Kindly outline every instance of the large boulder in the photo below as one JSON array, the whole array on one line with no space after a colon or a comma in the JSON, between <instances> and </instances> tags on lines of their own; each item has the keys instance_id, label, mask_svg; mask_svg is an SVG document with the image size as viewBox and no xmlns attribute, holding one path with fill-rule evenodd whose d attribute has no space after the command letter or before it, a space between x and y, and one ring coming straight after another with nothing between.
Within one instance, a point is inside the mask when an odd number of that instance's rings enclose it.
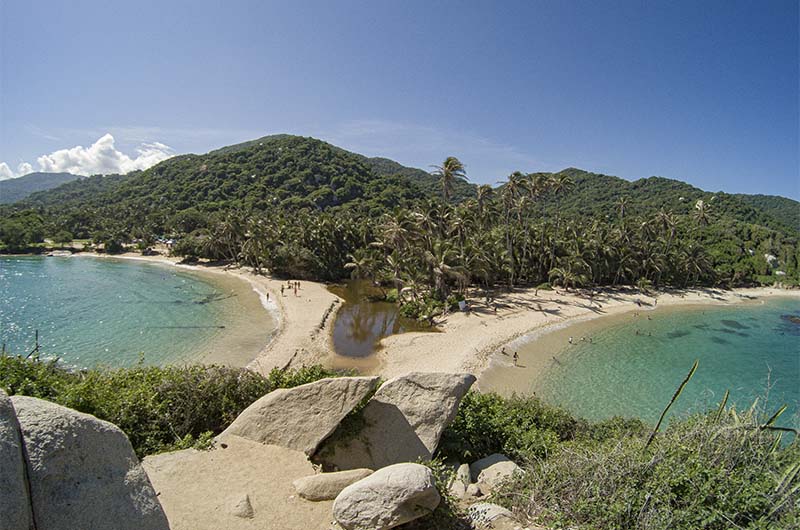
<instances>
[{"instance_id":1,"label":"large boulder","mask_svg":"<svg viewBox=\"0 0 800 530\"><path fill-rule=\"evenodd\" d=\"M340 469L368 468L376 469L393 464L431 458L437 447L443 431L456 415L460 401L476 379L470 374L430 373L415 372L389 380L381 386L363 410L364 425L359 432L348 438L323 445L316 458L325 466Z\"/></svg>"},{"instance_id":2,"label":"large boulder","mask_svg":"<svg viewBox=\"0 0 800 530\"><path fill-rule=\"evenodd\" d=\"M321 442L333 432L344 417L376 388L379 377L343 377L325 379L288 389L279 389L265 395L245 409L227 429L218 438L223 439L229 435L234 435L264 444L276 445L305 452L308 456L313 454Z\"/></svg>"},{"instance_id":3,"label":"large boulder","mask_svg":"<svg viewBox=\"0 0 800 530\"><path fill-rule=\"evenodd\" d=\"M356 469L352 470L329 473L323 473L300 478L295 480L293 484L298 494L306 500L315 501L331 500L335 499L342 490L348 486L371 475L374 471L367 469Z\"/></svg>"},{"instance_id":4,"label":"large boulder","mask_svg":"<svg viewBox=\"0 0 800 530\"><path fill-rule=\"evenodd\" d=\"M438 505L441 498L436 488L431 470L423 465L411 463L401 463L382 468L371 475L347 487L336 497L333 507L334 518L345 530L385 530L405 523L431 513Z\"/></svg>"},{"instance_id":5,"label":"large boulder","mask_svg":"<svg viewBox=\"0 0 800 530\"><path fill-rule=\"evenodd\" d=\"M68 530L83 529L104 530L169 530L168 522L149 480L138 460L126 435L114 425L91 416L39 399L15 395L11 399L18 418L26 457L33 513L37 530Z\"/></svg>"},{"instance_id":6,"label":"large boulder","mask_svg":"<svg viewBox=\"0 0 800 530\"><path fill-rule=\"evenodd\" d=\"M5 392L0 389L0 529L17 530L28 530L32 528L31 510L27 484L25 465L22 449L22 444L18 421L11 401Z\"/></svg>"},{"instance_id":7,"label":"large boulder","mask_svg":"<svg viewBox=\"0 0 800 530\"><path fill-rule=\"evenodd\" d=\"M493 454L473 463L470 467L471 479L478 484L484 493L490 492L497 488L501 483L509 479L516 473L521 472L521 468L515 463L502 454Z\"/></svg>"}]
</instances>

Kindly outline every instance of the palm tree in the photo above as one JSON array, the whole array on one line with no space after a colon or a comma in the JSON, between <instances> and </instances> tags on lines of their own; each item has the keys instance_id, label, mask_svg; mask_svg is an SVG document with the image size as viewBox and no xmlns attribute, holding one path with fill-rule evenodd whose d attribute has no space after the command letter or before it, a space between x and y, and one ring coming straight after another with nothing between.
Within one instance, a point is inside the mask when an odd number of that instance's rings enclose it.
<instances>
[{"instance_id":1,"label":"palm tree","mask_svg":"<svg viewBox=\"0 0 800 530\"><path fill-rule=\"evenodd\" d=\"M454 185L456 181L464 181L468 180L466 174L464 165L455 157L450 156L446 158L442 166L431 166L435 168L433 175L439 178L442 189L442 196L444 201L448 202L452 193Z\"/></svg>"},{"instance_id":2,"label":"palm tree","mask_svg":"<svg viewBox=\"0 0 800 530\"><path fill-rule=\"evenodd\" d=\"M622 196L616 201L616 205L619 213L619 217L620 223L624 223L624 218L629 204L629 200L627 196Z\"/></svg>"},{"instance_id":3,"label":"palm tree","mask_svg":"<svg viewBox=\"0 0 800 530\"><path fill-rule=\"evenodd\" d=\"M704 201L702 199L698 199L695 204L695 210L694 214L695 218L701 226L706 226L709 222L709 213L710 208L708 204Z\"/></svg>"}]
</instances>

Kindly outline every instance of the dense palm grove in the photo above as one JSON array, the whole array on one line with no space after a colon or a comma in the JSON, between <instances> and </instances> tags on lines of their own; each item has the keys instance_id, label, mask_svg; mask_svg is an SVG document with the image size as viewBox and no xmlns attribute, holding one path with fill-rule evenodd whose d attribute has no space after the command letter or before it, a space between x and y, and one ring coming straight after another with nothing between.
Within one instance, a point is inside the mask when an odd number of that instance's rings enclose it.
<instances>
[{"instance_id":1,"label":"dense palm grove","mask_svg":"<svg viewBox=\"0 0 800 530\"><path fill-rule=\"evenodd\" d=\"M349 276L370 279L396 287L407 303L442 300L471 286L537 286L546 282L567 287L614 285L673 287L767 283L796 283L798 276L798 230L793 217L782 217L793 201L777 198L707 193L682 183L654 177L633 182L571 169L556 173L512 173L499 187L469 185L464 167L458 159L450 156L430 174L383 159L369 159L316 140L283 135L232 146L204 155L186 155L174 158L143 172L77 180L3 209L0 237L7 251L27 249L45 237L66 242L74 237L90 239L112 252L134 242L143 248L152 245L158 236L176 240L172 253L191 259L204 258L242 264L281 276L332 281Z\"/></svg>"}]
</instances>

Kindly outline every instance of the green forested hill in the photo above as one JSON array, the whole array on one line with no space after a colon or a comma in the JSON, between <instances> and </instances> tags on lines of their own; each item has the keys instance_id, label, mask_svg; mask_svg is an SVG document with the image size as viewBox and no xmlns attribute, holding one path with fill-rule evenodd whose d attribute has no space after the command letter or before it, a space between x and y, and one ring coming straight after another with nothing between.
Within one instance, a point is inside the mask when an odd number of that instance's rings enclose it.
<instances>
[{"instance_id":1,"label":"green forested hill","mask_svg":"<svg viewBox=\"0 0 800 530\"><path fill-rule=\"evenodd\" d=\"M469 281L537 284L559 276L561 283L671 283L734 284L798 280L800 255L797 202L785 198L707 192L682 182L655 176L633 181L571 168L555 173L514 173L504 185L492 189L455 179L450 203L443 203L440 179L422 170L407 167L385 158L367 158L316 139L276 134L198 155L175 156L145 171L77 180L0 208L0 247L19 251L48 237L64 242L75 236L115 245L135 241L145 245L161 234L180 239L184 255L244 261L299 277L336 279L348 274L406 275L409 282L427 278L440 294L448 283Z\"/></svg>"},{"instance_id":2,"label":"green forested hill","mask_svg":"<svg viewBox=\"0 0 800 530\"><path fill-rule=\"evenodd\" d=\"M678 214L687 214L693 212L697 200L702 200L709 206L710 212L720 220L727 219L756 224L789 233L800 232L800 203L783 197L707 192L683 182L661 177L648 177L631 182L617 177L593 173L569 167L557 174L570 176L574 183L574 188L557 204L563 215L575 215L587 218L605 217L616 218L620 213L620 199L625 198L627 203L624 207L628 214L650 215L661 209Z\"/></svg>"},{"instance_id":3,"label":"green forested hill","mask_svg":"<svg viewBox=\"0 0 800 530\"><path fill-rule=\"evenodd\" d=\"M265 210L271 208L324 210L334 207L346 207L351 209L390 208L424 196L423 189L402 176L376 175L361 157L315 139L286 135L276 135L213 151L204 155L185 155L173 157L147 170L105 177L97 176L34 195L18 206L72 213L86 218L82 223L89 230L98 227L97 218L120 222L122 231L135 224L141 230L159 233L170 230L169 221L176 215L187 210L206 214L237 209ZM76 232L74 224L67 229Z\"/></svg>"},{"instance_id":4,"label":"green forested hill","mask_svg":"<svg viewBox=\"0 0 800 530\"><path fill-rule=\"evenodd\" d=\"M83 177L69 173L49 173L35 172L17 178L4 180L0 181L0 203L12 203L21 200L33 193L54 188L67 182L74 181Z\"/></svg>"},{"instance_id":5,"label":"green forested hill","mask_svg":"<svg viewBox=\"0 0 800 530\"><path fill-rule=\"evenodd\" d=\"M401 175L416 183L430 196L437 196L441 194L441 186L437 178L433 175L421 169L404 166L388 158L376 157L368 158L364 157L365 162L377 175ZM460 181L455 181L452 198L456 202L461 202L475 196L475 190L477 186L468 182Z\"/></svg>"},{"instance_id":6,"label":"green forested hill","mask_svg":"<svg viewBox=\"0 0 800 530\"><path fill-rule=\"evenodd\" d=\"M757 194L753 195L743 194L735 194L734 196L755 209L760 211L796 230L800 230L800 202L780 196L765 195Z\"/></svg>"}]
</instances>

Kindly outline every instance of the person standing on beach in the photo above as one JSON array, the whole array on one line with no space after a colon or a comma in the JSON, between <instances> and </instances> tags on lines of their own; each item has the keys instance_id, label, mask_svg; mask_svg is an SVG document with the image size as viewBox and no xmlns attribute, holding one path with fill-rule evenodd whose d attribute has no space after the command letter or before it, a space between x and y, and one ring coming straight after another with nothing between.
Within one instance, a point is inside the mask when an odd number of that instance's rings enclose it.
<instances>
[{"instance_id":1,"label":"person standing on beach","mask_svg":"<svg viewBox=\"0 0 800 530\"><path fill-rule=\"evenodd\" d=\"M519 357L517 352L515 351L513 355L513 360L515 368L516 367L518 366L518 361Z\"/></svg>"},{"instance_id":2,"label":"person standing on beach","mask_svg":"<svg viewBox=\"0 0 800 530\"><path fill-rule=\"evenodd\" d=\"M281 290L280 288L281 294L281 296L284 296L284 290L285 288L282 284L281 286Z\"/></svg>"}]
</instances>

